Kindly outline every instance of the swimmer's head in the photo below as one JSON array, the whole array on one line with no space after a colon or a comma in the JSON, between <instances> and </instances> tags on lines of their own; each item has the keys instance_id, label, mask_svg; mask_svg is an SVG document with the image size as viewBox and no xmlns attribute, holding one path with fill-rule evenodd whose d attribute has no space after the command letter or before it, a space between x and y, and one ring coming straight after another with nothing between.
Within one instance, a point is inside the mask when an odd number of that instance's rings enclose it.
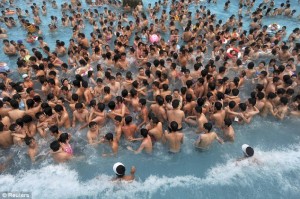
<instances>
[{"instance_id":1,"label":"swimmer's head","mask_svg":"<svg viewBox=\"0 0 300 199\"><path fill-rule=\"evenodd\" d=\"M118 124L122 122L122 117L120 116L115 116L115 118L114 119L116 124Z\"/></svg>"},{"instance_id":2,"label":"swimmer's head","mask_svg":"<svg viewBox=\"0 0 300 199\"><path fill-rule=\"evenodd\" d=\"M132 121L132 117L130 116L126 116L125 118L125 122L128 126Z\"/></svg>"},{"instance_id":3,"label":"swimmer's head","mask_svg":"<svg viewBox=\"0 0 300 199\"><path fill-rule=\"evenodd\" d=\"M242 146L242 150L243 150L245 156L248 157L252 157L254 154L254 149L248 145L247 144L243 144Z\"/></svg>"},{"instance_id":4,"label":"swimmer's head","mask_svg":"<svg viewBox=\"0 0 300 199\"><path fill-rule=\"evenodd\" d=\"M232 123L231 119L227 118L225 118L224 121L225 126L229 126L228 127L232 125Z\"/></svg>"},{"instance_id":5,"label":"swimmer's head","mask_svg":"<svg viewBox=\"0 0 300 199\"><path fill-rule=\"evenodd\" d=\"M148 130L144 128L143 127L140 131L141 135L145 138L147 138L148 134Z\"/></svg>"},{"instance_id":6,"label":"swimmer's head","mask_svg":"<svg viewBox=\"0 0 300 199\"><path fill-rule=\"evenodd\" d=\"M178 123L176 121L172 121L170 124L171 133L172 132L176 132L178 129Z\"/></svg>"},{"instance_id":7,"label":"swimmer's head","mask_svg":"<svg viewBox=\"0 0 300 199\"><path fill-rule=\"evenodd\" d=\"M49 128L49 129L52 134L58 134L59 133L58 126L56 125L54 125Z\"/></svg>"},{"instance_id":8,"label":"swimmer's head","mask_svg":"<svg viewBox=\"0 0 300 199\"><path fill-rule=\"evenodd\" d=\"M209 123L206 123L203 125L204 129L208 131L209 132L210 132L212 128L212 124L208 122Z\"/></svg>"},{"instance_id":9,"label":"swimmer's head","mask_svg":"<svg viewBox=\"0 0 300 199\"><path fill-rule=\"evenodd\" d=\"M75 105L75 109L80 113L84 112L83 111L83 104L81 103L76 103Z\"/></svg>"},{"instance_id":10,"label":"swimmer's head","mask_svg":"<svg viewBox=\"0 0 300 199\"><path fill-rule=\"evenodd\" d=\"M126 172L125 166L120 162L118 162L114 164L113 169L113 170L117 176L118 177L123 177L125 174L125 170Z\"/></svg>"},{"instance_id":11,"label":"swimmer's head","mask_svg":"<svg viewBox=\"0 0 300 199\"><path fill-rule=\"evenodd\" d=\"M89 126L89 128L97 127L97 123L93 121L91 121L88 126Z\"/></svg>"},{"instance_id":12,"label":"swimmer's head","mask_svg":"<svg viewBox=\"0 0 300 199\"><path fill-rule=\"evenodd\" d=\"M222 109L222 103L220 102L215 102L215 107L217 111L218 109L218 111Z\"/></svg>"},{"instance_id":13,"label":"swimmer's head","mask_svg":"<svg viewBox=\"0 0 300 199\"><path fill-rule=\"evenodd\" d=\"M113 141L113 134L112 133L108 133L105 135L105 139L108 141Z\"/></svg>"},{"instance_id":14,"label":"swimmer's head","mask_svg":"<svg viewBox=\"0 0 300 199\"><path fill-rule=\"evenodd\" d=\"M62 143L66 143L70 138L69 134L67 133L62 133L60 136L58 141Z\"/></svg>"},{"instance_id":15,"label":"swimmer's head","mask_svg":"<svg viewBox=\"0 0 300 199\"><path fill-rule=\"evenodd\" d=\"M53 141L50 145L50 147L53 151L54 152L58 151L60 148L60 143L57 141Z\"/></svg>"},{"instance_id":16,"label":"swimmer's head","mask_svg":"<svg viewBox=\"0 0 300 199\"><path fill-rule=\"evenodd\" d=\"M26 137L24 140L26 144L26 145L31 146L33 147L35 143L35 139L32 137Z\"/></svg>"},{"instance_id":17,"label":"swimmer's head","mask_svg":"<svg viewBox=\"0 0 300 199\"><path fill-rule=\"evenodd\" d=\"M173 109L177 109L179 107L180 101L177 99L176 99L172 101L172 105Z\"/></svg>"}]
</instances>

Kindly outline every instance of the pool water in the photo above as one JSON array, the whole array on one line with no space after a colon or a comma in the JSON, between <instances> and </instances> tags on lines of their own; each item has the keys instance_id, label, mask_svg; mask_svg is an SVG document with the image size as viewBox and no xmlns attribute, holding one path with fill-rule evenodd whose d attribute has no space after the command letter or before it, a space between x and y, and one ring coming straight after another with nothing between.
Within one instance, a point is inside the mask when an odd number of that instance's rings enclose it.
<instances>
[{"instance_id":1,"label":"pool water","mask_svg":"<svg viewBox=\"0 0 300 199\"><path fill-rule=\"evenodd\" d=\"M39 162L31 164L26 154L26 146L20 150L14 147L8 151L0 150L0 161L8 154L14 153L14 159L10 168L0 176L0 191L27 191L32 192L34 198L46 199L51 198L132 198L229 198L268 198L272 199L283 198L296 199L300 198L300 180L299 176L300 168L300 119L287 118L281 122L272 118L256 117L250 125L234 125L236 136L235 142L222 145L215 142L208 151L202 152L193 147L193 142L197 138L192 127L184 126L185 139L180 153L175 155L169 154L166 146L155 144L152 155L141 154L136 156L121 143L117 157L105 158L101 157L102 152L107 150L107 146L100 145L96 148L88 145L86 139L86 130L79 132L75 129L67 129L73 136L71 144L75 151L77 158L68 164L55 165L46 155L50 141L39 140L42 155ZM44 25L40 26L44 33L45 40L53 51L57 39L63 40L67 44L72 32L71 28L59 28L57 32L48 33L48 26L50 15L56 15L60 19L61 14L49 6L47 17L41 16ZM137 180L131 183L117 183L109 181L114 175L112 169L113 164L118 161L123 162L129 172L131 166L135 165L137 169L136 175ZM212 12L216 14L218 19L225 19L233 14L237 15L238 5L237 0L231 0L231 5L227 12L223 11L224 2L219 0L217 5L204 3ZM280 16L262 20L265 26L275 21L279 24L286 25L288 34L299 25L299 20ZM247 160L236 163L236 159L243 156L241 145L246 143L254 147L258 165ZM19 27L9 30L9 40L25 39L26 33ZM9 63L12 70L16 69L16 57L7 57L0 51L0 60ZM113 130L112 123L108 122L100 134L104 134ZM247 87L242 90L242 95L245 99L251 91ZM16 4L20 7L26 5L26 1L16 0ZM297 15L300 10L296 0L290 1L297 10ZM244 21L245 28L248 28L250 20L245 16ZM92 27L86 26L86 35L92 31ZM37 45L29 45L23 41L30 50ZM190 5L190 11L195 11L195 5ZM155 2L148 0L143 3L146 7L149 2ZM134 143L132 147L137 148L139 143ZM57 0L59 6L63 1ZM276 7L281 3L277 0ZM13 76L17 81L18 75ZM41 5L40 0L36 4ZM262 1L258 1L256 6ZM82 7L86 7L84 2Z\"/></svg>"}]
</instances>

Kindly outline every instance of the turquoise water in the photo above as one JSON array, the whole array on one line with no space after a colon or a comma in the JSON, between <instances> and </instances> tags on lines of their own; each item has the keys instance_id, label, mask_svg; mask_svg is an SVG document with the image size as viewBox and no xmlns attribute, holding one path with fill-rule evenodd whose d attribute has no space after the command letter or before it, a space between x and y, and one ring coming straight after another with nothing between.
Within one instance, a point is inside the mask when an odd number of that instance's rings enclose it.
<instances>
[{"instance_id":1,"label":"turquoise water","mask_svg":"<svg viewBox=\"0 0 300 199\"><path fill-rule=\"evenodd\" d=\"M58 165L53 164L50 158L41 161L35 164L31 165L26 154L26 148L19 151L15 147L8 151L0 150L1 159L9 153L15 152L15 157L11 168L6 171L0 178L0 191L29 191L33 193L33 198L165 198L292 198L300 198L300 180L299 176L300 168L300 119L288 118L282 121L278 121L272 118L264 118L256 117L250 125L234 125L236 136L236 142L222 145L215 142L207 152L201 152L192 146L196 136L191 128L185 127L185 139L182 150L179 154L173 155L168 154L166 147L158 144L154 146L154 152L151 156L143 154L134 155L121 144L117 158L101 158L102 151L107 149L104 145L96 148L87 145L85 140L86 130L78 133L75 129L67 131L74 134L72 144L78 158L70 163ZM63 40L67 44L72 32L70 28L59 28L57 32L47 33L50 15L61 15L49 7L47 17L41 16L43 23L41 27L44 33L45 41L50 45L50 49L54 49L56 39ZM118 161L123 162L128 170L134 164L137 169L137 180L132 183L113 183L109 180L113 177L112 165ZM235 160L243 155L240 146L245 143L254 147L256 157L259 162L259 166L245 161L236 164ZM216 14L218 19L228 18L233 12L237 14L238 6L237 1L233 1L227 13L223 11L224 3L213 5L204 4ZM299 25L299 21L281 16L263 20L263 23L267 25L275 21L279 24L286 25L288 34ZM9 40L25 39L26 34L19 26L9 31ZM8 58L0 52L0 61L8 62L12 69L15 69L16 57ZM112 124L108 123L103 130L102 135L112 130ZM38 141L41 147L47 148L49 144L43 141ZM242 95L246 96L250 91L244 87ZM295 6L300 12L299 5L295 1L291 1ZM25 41L23 42L30 50L35 45L29 45ZM246 29L250 19L244 18ZM92 29L88 25L86 31L87 35ZM21 5L27 5L22 1L15 1ZM190 8L193 12L196 8L191 4ZM145 6L152 1L144 1ZM42 153L46 154L48 150L44 149ZM276 1L276 6L281 3ZM57 1L59 6L61 1Z\"/></svg>"}]
</instances>

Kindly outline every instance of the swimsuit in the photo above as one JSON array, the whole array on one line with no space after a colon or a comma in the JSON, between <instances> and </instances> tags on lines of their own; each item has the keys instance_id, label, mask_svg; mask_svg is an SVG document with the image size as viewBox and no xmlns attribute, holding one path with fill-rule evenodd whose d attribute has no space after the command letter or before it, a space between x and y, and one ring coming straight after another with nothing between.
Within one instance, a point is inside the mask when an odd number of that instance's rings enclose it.
<instances>
[{"instance_id":1,"label":"swimsuit","mask_svg":"<svg viewBox=\"0 0 300 199\"><path fill-rule=\"evenodd\" d=\"M68 146L64 148L64 151L69 154L72 155L73 153L73 152L72 148L70 144L65 144Z\"/></svg>"}]
</instances>

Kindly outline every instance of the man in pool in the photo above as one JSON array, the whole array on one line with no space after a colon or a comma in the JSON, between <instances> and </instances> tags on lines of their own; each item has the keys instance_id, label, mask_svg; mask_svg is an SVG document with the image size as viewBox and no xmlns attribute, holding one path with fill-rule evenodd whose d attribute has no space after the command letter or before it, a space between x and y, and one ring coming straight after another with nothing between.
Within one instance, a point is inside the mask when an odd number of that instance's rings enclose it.
<instances>
[{"instance_id":1,"label":"man in pool","mask_svg":"<svg viewBox=\"0 0 300 199\"><path fill-rule=\"evenodd\" d=\"M15 46L14 46L11 44L10 44L8 40L4 39L3 42L4 45L3 50L4 53L9 56L12 56L17 54Z\"/></svg>"},{"instance_id":2,"label":"man in pool","mask_svg":"<svg viewBox=\"0 0 300 199\"><path fill-rule=\"evenodd\" d=\"M137 126L136 125L132 123L133 118L130 116L126 116L125 119L125 124L122 128L122 132L124 135L126 139L127 140L129 141L134 138L134 135L137 130Z\"/></svg>"},{"instance_id":3,"label":"man in pool","mask_svg":"<svg viewBox=\"0 0 300 199\"><path fill-rule=\"evenodd\" d=\"M127 146L127 149L134 152L135 154L139 154L140 153L144 150L145 150L145 152L150 154L151 152L152 154L152 143L151 138L148 133L148 130L143 128L140 131L141 134L143 138L139 139L141 138L131 139L131 141L140 140L142 140L142 142L140 146L137 150L132 150L134 149L130 146Z\"/></svg>"},{"instance_id":4,"label":"man in pool","mask_svg":"<svg viewBox=\"0 0 300 199\"><path fill-rule=\"evenodd\" d=\"M96 144L98 141L99 131L99 127L96 122L92 121L93 122L90 122L88 126L89 126L89 131L88 129L87 135L88 143L91 144Z\"/></svg>"},{"instance_id":5,"label":"man in pool","mask_svg":"<svg viewBox=\"0 0 300 199\"><path fill-rule=\"evenodd\" d=\"M163 137L166 142L168 142L169 146L169 152L172 153L177 153L179 152L181 148L181 144L183 143L184 135L184 134L179 131L178 130L178 123L175 121L170 122L169 133L166 129Z\"/></svg>"},{"instance_id":6,"label":"man in pool","mask_svg":"<svg viewBox=\"0 0 300 199\"><path fill-rule=\"evenodd\" d=\"M130 175L125 175L126 168L125 167L121 162L118 162L114 164L113 169L113 170L116 175L116 177L112 180L115 181L129 181L129 182L134 180L135 179L135 175L134 175L136 171L135 167L133 165L131 168Z\"/></svg>"},{"instance_id":7,"label":"man in pool","mask_svg":"<svg viewBox=\"0 0 300 199\"><path fill-rule=\"evenodd\" d=\"M176 99L172 101L172 105L173 109L167 111L167 116L169 123L169 128L170 132L172 130L170 124L171 122L175 121L178 126L177 130L175 131L182 131L182 122L185 121L185 116L184 111L181 110L179 106L180 105L180 101Z\"/></svg>"},{"instance_id":8,"label":"man in pool","mask_svg":"<svg viewBox=\"0 0 300 199\"><path fill-rule=\"evenodd\" d=\"M254 155L254 149L250 146L247 144L243 144L242 147L241 146L244 156L242 157L237 159L236 162L236 163L240 161L245 160L247 159L256 164L259 164L260 163L257 158L253 157Z\"/></svg>"},{"instance_id":9,"label":"man in pool","mask_svg":"<svg viewBox=\"0 0 300 199\"><path fill-rule=\"evenodd\" d=\"M112 156L116 156L118 152L118 146L119 148L118 142L114 137L112 133L107 133L101 141L103 143L109 142L108 143L111 148L112 152L113 153L103 153L102 155L103 157Z\"/></svg>"},{"instance_id":10,"label":"man in pool","mask_svg":"<svg viewBox=\"0 0 300 199\"><path fill-rule=\"evenodd\" d=\"M78 129L80 130L86 127L87 125L88 127L88 122L89 114L88 110L85 108L84 108L82 103L76 103L75 106L75 111L73 113L73 118L72 127L75 127L76 125L76 123L77 119L81 124L84 124Z\"/></svg>"},{"instance_id":11,"label":"man in pool","mask_svg":"<svg viewBox=\"0 0 300 199\"><path fill-rule=\"evenodd\" d=\"M35 162L38 151L38 145L36 141L33 137L26 137L25 140L25 142L28 147L28 154L32 162Z\"/></svg>"},{"instance_id":12,"label":"man in pool","mask_svg":"<svg viewBox=\"0 0 300 199\"><path fill-rule=\"evenodd\" d=\"M218 137L218 136L215 132L211 131L212 129L212 124L210 123L205 123L203 126L205 130L206 131L202 134L200 134L196 142L194 143L195 147L205 150L207 150L211 144L212 144L214 140L216 140L221 144L223 144L224 143L222 139Z\"/></svg>"}]
</instances>

